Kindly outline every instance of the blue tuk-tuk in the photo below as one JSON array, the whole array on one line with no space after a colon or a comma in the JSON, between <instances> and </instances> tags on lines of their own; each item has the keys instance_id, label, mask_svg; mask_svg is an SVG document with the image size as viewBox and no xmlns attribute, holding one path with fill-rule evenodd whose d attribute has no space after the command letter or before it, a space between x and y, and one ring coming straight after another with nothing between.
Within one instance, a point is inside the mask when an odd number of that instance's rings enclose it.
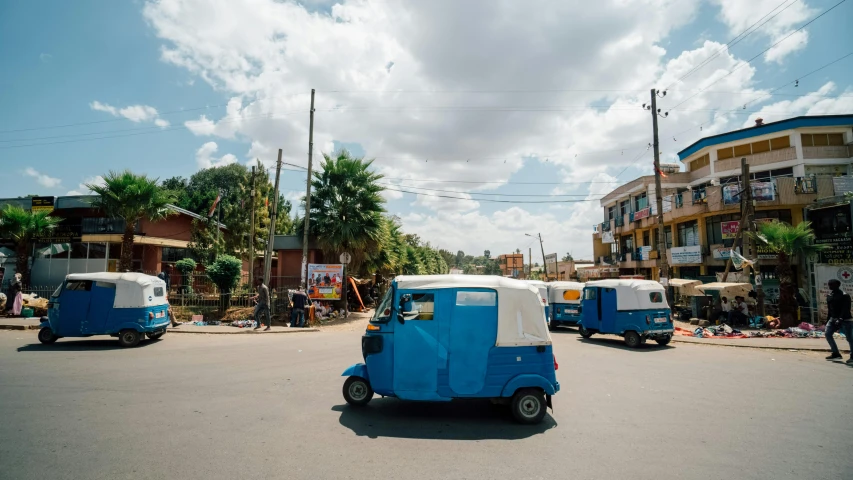
<instances>
[{"instance_id":1,"label":"blue tuk-tuk","mask_svg":"<svg viewBox=\"0 0 853 480\"><path fill-rule=\"evenodd\" d=\"M68 275L63 283L52 295L48 305L48 318L42 318L41 328L37 338L43 343L48 344L64 337L87 337L95 335L109 335L117 338L122 347L135 347L145 335L152 339L160 338L165 332L170 321L168 311L169 306L166 297L166 283L157 277L136 273L116 273L104 272L99 273Z\"/></svg>"},{"instance_id":2,"label":"blue tuk-tuk","mask_svg":"<svg viewBox=\"0 0 853 480\"><path fill-rule=\"evenodd\" d=\"M551 313L549 326L553 330L560 326L575 326L581 323L581 301L584 287L583 283L563 281L548 283L549 303Z\"/></svg>"},{"instance_id":3,"label":"blue tuk-tuk","mask_svg":"<svg viewBox=\"0 0 853 480\"><path fill-rule=\"evenodd\" d=\"M534 286L538 291L544 311L546 319L550 321L551 315L551 310L549 302L548 288L549 288L547 283L543 281L537 280L527 280L526 282L530 285Z\"/></svg>"},{"instance_id":4,"label":"blue tuk-tuk","mask_svg":"<svg viewBox=\"0 0 853 480\"><path fill-rule=\"evenodd\" d=\"M362 351L365 362L353 365L344 372L343 396L349 405L360 406L367 404L375 394L415 401L449 401L456 398L490 398L497 402L510 404L515 419L521 423L532 424L541 422L551 404L551 396L559 391L556 373L557 366L538 291L523 281L494 276L434 275L430 276L398 276L379 305L362 338Z\"/></svg>"},{"instance_id":5,"label":"blue tuk-tuk","mask_svg":"<svg viewBox=\"0 0 853 480\"><path fill-rule=\"evenodd\" d=\"M582 319L580 333L586 339L597 333L623 335L626 344L634 349L651 338L661 345L667 345L671 340L674 330L670 309L666 299L664 287L658 282L646 280L611 279L585 283L582 305Z\"/></svg>"}]
</instances>

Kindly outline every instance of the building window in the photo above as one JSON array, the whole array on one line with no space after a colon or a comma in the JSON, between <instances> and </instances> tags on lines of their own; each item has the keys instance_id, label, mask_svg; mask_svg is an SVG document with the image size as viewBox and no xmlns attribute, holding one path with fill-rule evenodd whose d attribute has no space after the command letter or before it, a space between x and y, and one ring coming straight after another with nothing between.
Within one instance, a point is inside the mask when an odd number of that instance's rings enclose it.
<instances>
[{"instance_id":1,"label":"building window","mask_svg":"<svg viewBox=\"0 0 853 480\"><path fill-rule=\"evenodd\" d=\"M698 222L694 220L684 223L678 224L677 228L679 240L679 246L694 246L699 245L698 232Z\"/></svg>"},{"instance_id":2,"label":"building window","mask_svg":"<svg viewBox=\"0 0 853 480\"><path fill-rule=\"evenodd\" d=\"M174 263L188 256L187 250L183 248L163 247L162 252L161 261L165 263ZM506 264L506 259L505 257L501 259L502 264Z\"/></svg>"},{"instance_id":3,"label":"building window","mask_svg":"<svg viewBox=\"0 0 853 480\"><path fill-rule=\"evenodd\" d=\"M626 215L631 212L630 211L630 200L625 200L621 202L620 207L620 212L622 216Z\"/></svg>"},{"instance_id":4,"label":"building window","mask_svg":"<svg viewBox=\"0 0 853 480\"><path fill-rule=\"evenodd\" d=\"M648 207L648 202L647 193L643 192L643 193L635 197L634 201L635 201L635 211L639 211Z\"/></svg>"},{"instance_id":5,"label":"building window","mask_svg":"<svg viewBox=\"0 0 853 480\"><path fill-rule=\"evenodd\" d=\"M833 133L829 134L802 134L801 137L802 143L804 147L819 146L843 146L844 144L843 134L839 133Z\"/></svg>"},{"instance_id":6,"label":"building window","mask_svg":"<svg viewBox=\"0 0 853 480\"><path fill-rule=\"evenodd\" d=\"M760 220L765 219L779 221L784 223L791 224L792 220L791 210L770 210L766 211L755 211L755 219Z\"/></svg>"},{"instance_id":7,"label":"building window","mask_svg":"<svg viewBox=\"0 0 853 480\"><path fill-rule=\"evenodd\" d=\"M611 206L607 208L607 220L613 220L615 216L615 206Z\"/></svg>"},{"instance_id":8,"label":"building window","mask_svg":"<svg viewBox=\"0 0 853 480\"><path fill-rule=\"evenodd\" d=\"M740 216L731 214L729 215L720 215L706 218L706 237L708 245L723 245L730 248L733 245L734 239L722 239L722 222L740 221Z\"/></svg>"},{"instance_id":9,"label":"building window","mask_svg":"<svg viewBox=\"0 0 853 480\"><path fill-rule=\"evenodd\" d=\"M717 151L717 160L721 160L752 155L769 151L785 149L790 148L790 136L781 136L769 140L765 140L719 149Z\"/></svg>"},{"instance_id":10,"label":"building window","mask_svg":"<svg viewBox=\"0 0 853 480\"><path fill-rule=\"evenodd\" d=\"M706 154L698 158L690 163L690 171L695 171L700 169L710 164L710 155Z\"/></svg>"},{"instance_id":11,"label":"building window","mask_svg":"<svg viewBox=\"0 0 853 480\"><path fill-rule=\"evenodd\" d=\"M649 232L648 230L643 232L642 236L643 240L643 246L650 246L650 230Z\"/></svg>"},{"instance_id":12,"label":"building window","mask_svg":"<svg viewBox=\"0 0 853 480\"><path fill-rule=\"evenodd\" d=\"M666 226L664 230L665 237L666 241L666 248L668 249L672 247L672 226ZM658 250L658 229L652 230L651 244L652 250Z\"/></svg>"}]
</instances>

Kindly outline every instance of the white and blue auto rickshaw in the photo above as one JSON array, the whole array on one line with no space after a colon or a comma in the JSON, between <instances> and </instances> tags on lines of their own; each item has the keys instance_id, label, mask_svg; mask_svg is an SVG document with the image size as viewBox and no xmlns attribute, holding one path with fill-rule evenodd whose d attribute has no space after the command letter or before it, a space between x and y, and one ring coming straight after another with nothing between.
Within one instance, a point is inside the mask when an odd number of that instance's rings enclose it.
<instances>
[{"instance_id":1,"label":"white and blue auto rickshaw","mask_svg":"<svg viewBox=\"0 0 853 480\"><path fill-rule=\"evenodd\" d=\"M549 325L552 330L560 326L576 326L580 324L581 320L581 306L584 284L579 282L557 281L548 284L549 304L551 316Z\"/></svg>"},{"instance_id":2,"label":"white and blue auto rickshaw","mask_svg":"<svg viewBox=\"0 0 853 480\"><path fill-rule=\"evenodd\" d=\"M459 398L487 398L510 405L515 418L519 423L532 424L542 422L552 398L560 389L555 373L557 366L538 291L523 281L494 276L458 275L433 275L429 276L397 276L379 305L362 338L363 362L351 366L342 374L347 378L343 386L343 397L352 406L364 406L377 393L384 396L416 401L448 401Z\"/></svg>"},{"instance_id":3,"label":"white and blue auto rickshaw","mask_svg":"<svg viewBox=\"0 0 853 480\"><path fill-rule=\"evenodd\" d=\"M527 283L537 289L540 296L542 307L543 307L546 319L550 320L551 316L551 312L549 300L548 289L548 285L546 282L539 280L526 280Z\"/></svg>"},{"instance_id":4,"label":"white and blue auto rickshaw","mask_svg":"<svg viewBox=\"0 0 853 480\"><path fill-rule=\"evenodd\" d=\"M620 335L624 337L625 342L629 347L636 348L651 338L661 345L667 345L671 340L674 330L671 313L666 297L664 287L658 282L646 280L610 279L585 283L582 305L582 319L580 333L586 339L596 333Z\"/></svg>"},{"instance_id":5,"label":"white and blue auto rickshaw","mask_svg":"<svg viewBox=\"0 0 853 480\"><path fill-rule=\"evenodd\" d=\"M118 273L103 272L97 273L68 275L63 283L52 295L48 305L48 316L42 320L38 337L42 343L48 344L65 337L88 337L96 335L109 335L117 338L122 347L135 347L145 335L150 339L156 339L165 334L170 321L168 311L169 306L166 296L166 283L159 278L139 273Z\"/></svg>"}]
</instances>

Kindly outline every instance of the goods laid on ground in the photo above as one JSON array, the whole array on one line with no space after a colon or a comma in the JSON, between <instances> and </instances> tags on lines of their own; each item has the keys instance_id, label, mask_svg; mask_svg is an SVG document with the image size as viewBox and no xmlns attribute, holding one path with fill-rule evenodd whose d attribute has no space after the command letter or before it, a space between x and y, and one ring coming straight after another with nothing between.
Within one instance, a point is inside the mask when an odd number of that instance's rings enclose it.
<instances>
[{"instance_id":1,"label":"goods laid on ground","mask_svg":"<svg viewBox=\"0 0 853 480\"><path fill-rule=\"evenodd\" d=\"M702 327L694 329L688 329L677 327L675 329L675 335L701 338L724 339L759 338L825 338L825 326L815 326L809 323L803 322L798 326L785 329L781 329L762 331L752 331L745 333L726 325ZM836 333L835 338L844 338L843 333Z\"/></svg>"}]
</instances>

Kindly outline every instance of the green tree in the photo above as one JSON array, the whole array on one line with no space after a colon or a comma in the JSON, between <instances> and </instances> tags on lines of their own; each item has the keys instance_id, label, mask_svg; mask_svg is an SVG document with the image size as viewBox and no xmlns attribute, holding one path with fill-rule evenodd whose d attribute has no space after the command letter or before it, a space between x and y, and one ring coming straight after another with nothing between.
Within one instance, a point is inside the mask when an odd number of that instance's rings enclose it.
<instances>
[{"instance_id":1,"label":"green tree","mask_svg":"<svg viewBox=\"0 0 853 480\"><path fill-rule=\"evenodd\" d=\"M211 264L217 256L225 253L224 241L215 221L211 219L196 219L192 221L191 232L191 238L187 247L194 259L205 265Z\"/></svg>"},{"instance_id":2,"label":"green tree","mask_svg":"<svg viewBox=\"0 0 853 480\"><path fill-rule=\"evenodd\" d=\"M214 262L207 267L206 272L207 276L218 288L220 292L220 312L224 313L230 306L230 299L232 290L236 287L240 280L242 267L242 261L238 258L228 255L219 255Z\"/></svg>"},{"instance_id":3,"label":"green tree","mask_svg":"<svg viewBox=\"0 0 853 480\"><path fill-rule=\"evenodd\" d=\"M459 250L456 255L455 263L455 267L460 268L464 265L466 256L465 255L463 251Z\"/></svg>"},{"instance_id":4,"label":"green tree","mask_svg":"<svg viewBox=\"0 0 853 480\"><path fill-rule=\"evenodd\" d=\"M192 277L197 265L195 261L191 258L184 258L175 262L175 268L180 272L182 279L182 285L180 293L192 293Z\"/></svg>"},{"instance_id":5,"label":"green tree","mask_svg":"<svg viewBox=\"0 0 853 480\"><path fill-rule=\"evenodd\" d=\"M14 205L7 205L0 213L0 236L8 238L14 241L16 246L16 272L21 273L23 284L29 286L30 282L29 255L32 250L34 240L53 231L60 222L60 218L50 216L49 212L33 212Z\"/></svg>"},{"instance_id":6,"label":"green tree","mask_svg":"<svg viewBox=\"0 0 853 480\"><path fill-rule=\"evenodd\" d=\"M351 157L347 150L342 150L333 157L324 153L324 159L321 163L321 170L314 173L312 181L312 191L310 232L327 255L335 257L344 251L351 253L352 257L351 269L356 272L368 256L380 248L383 232L383 206L384 200L380 193L383 189L378 183L382 176L369 170L372 161ZM300 231L303 223L298 221Z\"/></svg>"},{"instance_id":7,"label":"green tree","mask_svg":"<svg viewBox=\"0 0 853 480\"><path fill-rule=\"evenodd\" d=\"M791 257L797 257L805 261L810 261L810 257L825 249L827 246L814 244L815 235L808 222L802 222L795 226L780 222L769 222L760 224L759 231L750 234L760 244L766 245L768 249L776 254L778 263L776 273L780 283L779 311L781 324L783 328L794 326L796 319L797 302L795 296L795 284L790 263Z\"/></svg>"},{"instance_id":8,"label":"green tree","mask_svg":"<svg viewBox=\"0 0 853 480\"><path fill-rule=\"evenodd\" d=\"M135 228L138 222L144 219L154 222L159 221L174 213L168 206L175 200L173 195L159 186L156 179L149 178L145 175L138 175L126 170L122 172L110 171L104 178L104 184L87 184L87 188L98 195L92 202L92 207L103 210L110 217L123 219L125 223L125 229L123 234L121 255L118 267L120 271L129 271L132 267L132 252L134 241Z\"/></svg>"},{"instance_id":9,"label":"green tree","mask_svg":"<svg viewBox=\"0 0 853 480\"><path fill-rule=\"evenodd\" d=\"M567 253L562 259L562 261L567 262L573 261L573 257L572 257L571 253Z\"/></svg>"}]
</instances>

